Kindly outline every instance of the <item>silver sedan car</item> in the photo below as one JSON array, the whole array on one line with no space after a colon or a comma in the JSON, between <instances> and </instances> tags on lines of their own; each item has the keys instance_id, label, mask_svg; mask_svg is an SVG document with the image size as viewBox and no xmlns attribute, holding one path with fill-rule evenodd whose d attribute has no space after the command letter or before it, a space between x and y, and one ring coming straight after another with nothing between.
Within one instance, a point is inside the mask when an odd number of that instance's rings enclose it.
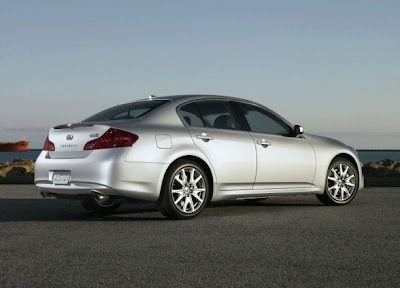
<instances>
[{"instance_id":1,"label":"silver sedan car","mask_svg":"<svg viewBox=\"0 0 400 288\"><path fill-rule=\"evenodd\" d=\"M197 216L204 208L208 202L232 199L259 200L272 196L314 194L323 203L329 205L343 205L352 201L357 193L364 185L361 163L355 150L336 140L303 133L303 127L294 125L264 106L247 100L231 97L207 95L181 95L179 96L154 97L116 106L98 113L78 123L65 124L51 128L43 149L36 162L35 173L35 184L41 191L43 197L71 198L80 200L83 207L91 211L112 212L124 202L135 201L154 201L165 216L174 219L188 219Z\"/></svg>"}]
</instances>

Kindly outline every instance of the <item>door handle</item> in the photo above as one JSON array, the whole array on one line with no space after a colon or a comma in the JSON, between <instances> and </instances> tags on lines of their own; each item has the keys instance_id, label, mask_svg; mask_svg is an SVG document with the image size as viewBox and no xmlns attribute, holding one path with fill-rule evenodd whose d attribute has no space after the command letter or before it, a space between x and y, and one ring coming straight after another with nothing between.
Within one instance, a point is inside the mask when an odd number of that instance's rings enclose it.
<instances>
[{"instance_id":1,"label":"door handle","mask_svg":"<svg viewBox=\"0 0 400 288\"><path fill-rule=\"evenodd\" d=\"M203 140L205 142L207 142L214 139L213 138L212 136L209 136L205 133L200 134L202 135L196 135L197 138Z\"/></svg>"},{"instance_id":2,"label":"door handle","mask_svg":"<svg viewBox=\"0 0 400 288\"><path fill-rule=\"evenodd\" d=\"M272 144L264 139L260 140L262 141L258 141L256 142L257 144L263 146L261 147L267 148L268 146L272 146L270 145Z\"/></svg>"}]
</instances>

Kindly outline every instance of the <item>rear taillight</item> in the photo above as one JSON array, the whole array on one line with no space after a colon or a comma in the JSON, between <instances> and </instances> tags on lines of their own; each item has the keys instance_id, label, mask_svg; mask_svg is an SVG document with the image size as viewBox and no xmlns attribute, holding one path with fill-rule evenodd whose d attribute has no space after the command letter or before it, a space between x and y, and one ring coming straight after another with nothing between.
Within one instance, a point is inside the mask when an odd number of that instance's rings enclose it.
<instances>
[{"instance_id":1,"label":"rear taillight","mask_svg":"<svg viewBox=\"0 0 400 288\"><path fill-rule=\"evenodd\" d=\"M99 138L86 143L84 150L91 150L111 148L125 147L129 147L133 145L137 141L139 137L137 135L124 131L112 128L110 128Z\"/></svg>"},{"instance_id":2,"label":"rear taillight","mask_svg":"<svg viewBox=\"0 0 400 288\"><path fill-rule=\"evenodd\" d=\"M47 136L43 149L43 151L55 151L55 147L54 143L50 141L48 137Z\"/></svg>"}]
</instances>

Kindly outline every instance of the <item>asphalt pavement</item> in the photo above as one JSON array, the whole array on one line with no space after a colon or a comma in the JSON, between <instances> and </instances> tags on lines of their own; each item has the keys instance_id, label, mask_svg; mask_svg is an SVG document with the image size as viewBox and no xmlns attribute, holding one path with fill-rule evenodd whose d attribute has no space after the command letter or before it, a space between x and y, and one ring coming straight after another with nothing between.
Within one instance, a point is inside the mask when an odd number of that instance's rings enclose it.
<instances>
[{"instance_id":1,"label":"asphalt pavement","mask_svg":"<svg viewBox=\"0 0 400 288\"><path fill-rule=\"evenodd\" d=\"M78 201L42 199L33 185L0 185L0 287L277 287L400 287L400 188L367 188L361 191L350 205L339 207L324 206L313 196L272 197L260 202L231 201L213 204L206 208L199 217L188 221L171 221L163 217L152 204L123 204L115 214L105 216L89 213L82 209Z\"/></svg>"}]
</instances>

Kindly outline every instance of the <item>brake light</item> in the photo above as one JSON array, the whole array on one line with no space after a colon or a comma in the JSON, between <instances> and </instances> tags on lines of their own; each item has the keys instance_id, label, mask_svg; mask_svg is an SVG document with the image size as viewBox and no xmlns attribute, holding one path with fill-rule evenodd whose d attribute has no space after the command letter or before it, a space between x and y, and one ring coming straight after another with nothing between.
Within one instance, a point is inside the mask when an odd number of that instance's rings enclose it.
<instances>
[{"instance_id":1,"label":"brake light","mask_svg":"<svg viewBox=\"0 0 400 288\"><path fill-rule=\"evenodd\" d=\"M47 136L43 149L43 151L55 151L55 147L54 143L49 140L48 136Z\"/></svg>"},{"instance_id":2,"label":"brake light","mask_svg":"<svg viewBox=\"0 0 400 288\"><path fill-rule=\"evenodd\" d=\"M124 131L117 129L111 128L105 132L101 137L94 140L90 141L85 145L84 150L88 150L105 149L109 148L128 147L132 146L138 139L139 137L135 134Z\"/></svg>"}]
</instances>

